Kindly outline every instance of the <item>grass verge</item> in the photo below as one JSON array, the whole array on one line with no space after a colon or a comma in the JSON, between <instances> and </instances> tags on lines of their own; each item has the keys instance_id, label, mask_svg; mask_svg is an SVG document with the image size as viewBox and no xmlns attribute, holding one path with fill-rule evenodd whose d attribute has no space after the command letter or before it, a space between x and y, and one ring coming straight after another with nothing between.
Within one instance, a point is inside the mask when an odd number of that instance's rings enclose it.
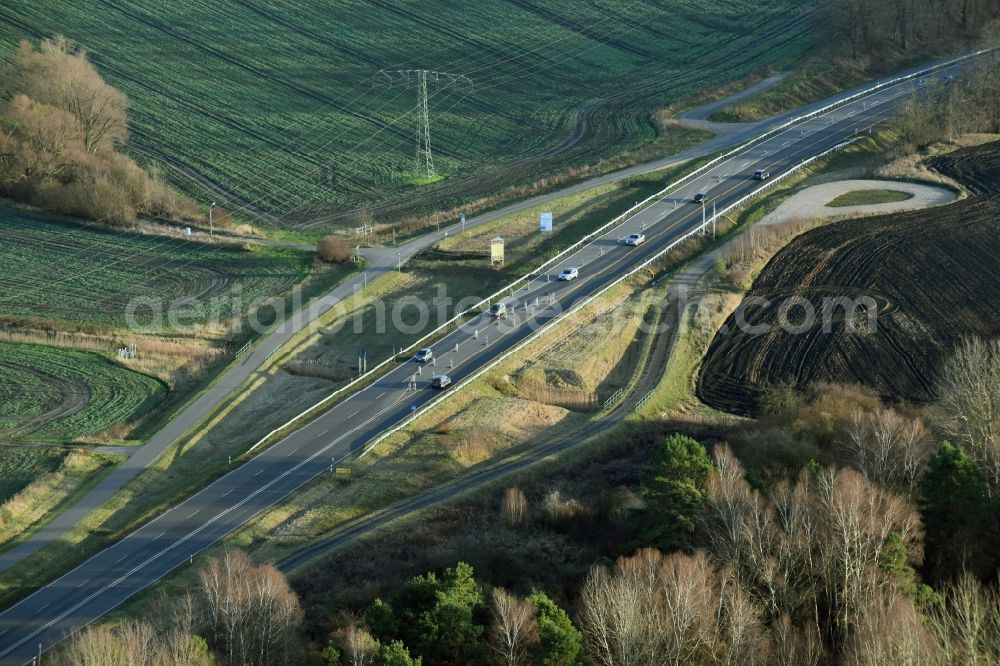
<instances>
[{"instance_id":1,"label":"grass verge","mask_svg":"<svg viewBox=\"0 0 1000 666\"><path fill-rule=\"evenodd\" d=\"M832 208L883 204L904 201L914 198L911 193L887 189L880 189L876 190L857 190L841 194L825 205Z\"/></svg>"}]
</instances>

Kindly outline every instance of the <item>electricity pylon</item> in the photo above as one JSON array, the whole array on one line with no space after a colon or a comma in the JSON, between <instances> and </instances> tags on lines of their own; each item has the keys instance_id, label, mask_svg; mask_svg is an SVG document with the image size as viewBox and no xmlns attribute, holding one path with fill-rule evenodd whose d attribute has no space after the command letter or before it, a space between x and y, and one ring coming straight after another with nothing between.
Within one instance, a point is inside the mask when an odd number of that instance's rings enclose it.
<instances>
[{"instance_id":1,"label":"electricity pylon","mask_svg":"<svg viewBox=\"0 0 1000 666\"><path fill-rule=\"evenodd\" d=\"M443 80L447 86L462 83L472 86L472 80L462 74L453 74L423 69L409 70L383 70L379 72L387 77L391 86L398 79L403 81L406 86L415 83L418 93L416 112L417 119L416 132L416 150L415 173L431 178L435 175L431 145L430 118L428 100L428 80L432 81L436 86Z\"/></svg>"}]
</instances>

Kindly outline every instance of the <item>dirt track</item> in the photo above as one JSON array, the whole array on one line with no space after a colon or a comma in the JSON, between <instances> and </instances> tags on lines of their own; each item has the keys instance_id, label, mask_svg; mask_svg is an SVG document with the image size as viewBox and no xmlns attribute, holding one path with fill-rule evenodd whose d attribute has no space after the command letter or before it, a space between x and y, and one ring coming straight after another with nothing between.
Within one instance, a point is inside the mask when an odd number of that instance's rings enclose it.
<instances>
[{"instance_id":1,"label":"dirt track","mask_svg":"<svg viewBox=\"0 0 1000 666\"><path fill-rule=\"evenodd\" d=\"M700 370L697 393L708 405L734 413L755 414L767 386L790 381L800 387L816 381L861 383L887 398L917 402L932 401L935 373L942 360L964 335L1000 336L1000 238L1000 143L993 143L934 159L933 168L965 184L974 195L967 199L936 209L837 222L808 232L793 241L770 261L741 305L713 341ZM778 325L781 301L790 295L805 298L815 311L818 322L803 333L791 334ZM854 331L845 323L844 310L830 306L829 297L869 297L879 308L874 330L869 329L866 308L856 310ZM803 307L792 308L787 320L794 324L801 322ZM737 325L739 318L765 332L754 334ZM825 297L829 326L822 326Z\"/></svg>"}]
</instances>

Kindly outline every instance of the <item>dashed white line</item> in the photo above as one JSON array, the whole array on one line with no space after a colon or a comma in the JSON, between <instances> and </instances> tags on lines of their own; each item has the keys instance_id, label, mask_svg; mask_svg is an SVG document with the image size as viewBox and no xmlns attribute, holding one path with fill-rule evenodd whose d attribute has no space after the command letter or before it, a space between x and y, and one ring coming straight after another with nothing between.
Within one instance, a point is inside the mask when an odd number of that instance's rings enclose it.
<instances>
[{"instance_id":1,"label":"dashed white line","mask_svg":"<svg viewBox=\"0 0 1000 666\"><path fill-rule=\"evenodd\" d=\"M187 518L190 518L199 513L201 509L197 509L199 510L196 510L187 516Z\"/></svg>"},{"instance_id":2,"label":"dashed white line","mask_svg":"<svg viewBox=\"0 0 1000 666\"><path fill-rule=\"evenodd\" d=\"M78 585L76 586L78 587L82 587L88 583L90 579L91 578L89 578L85 580Z\"/></svg>"},{"instance_id":3,"label":"dashed white line","mask_svg":"<svg viewBox=\"0 0 1000 666\"><path fill-rule=\"evenodd\" d=\"M255 474L254 473L254 477L258 476L266 470L266 468L263 468L260 470Z\"/></svg>"},{"instance_id":4,"label":"dashed white line","mask_svg":"<svg viewBox=\"0 0 1000 666\"><path fill-rule=\"evenodd\" d=\"M79 604L69 611L68 611L58 618L52 622L46 625L46 628L53 625L54 623L63 617L64 617L70 612L71 612L82 605L82 601L81 604ZM23 644L27 640L34 636L38 634L40 630L34 632L28 637L23 640L19 643L17 644L19 645ZM9 651L10 653L10 647L9 649L4 651L2 654L6 655ZM193 536L194 533L191 534L193 535L189 535L182 540L182 542L191 536ZM46 604L46 605L41 608L43 609L50 605L51 604ZM256 492L259 492L263 490L264 489L261 489ZM387 410L383 410L383 411L378 414L380 414ZM339 437L337 441L342 438L343 436L340 438ZM164 534L162 533L159 535L161 536ZM330 446L334 445L333 444L332 442ZM357 430L357 428L351 431ZM135 569L138 570L138 567ZM225 494L229 494L228 492ZM162 551L160 552L164 552L166 551ZM384 395L384 394L385 393L381 394ZM375 418L374 416L373 419ZM283 474L282 477L284 476ZM272 484L267 484L270 485ZM128 572L131 573L133 572ZM381 397L380 395L379 397ZM272 483L274 483L273 481ZM230 490L229 492L231 492ZM158 536L157 538L159 538ZM133 571L135 571L134 569ZM105 589L107 589L106 587ZM16 645L15 647L17 647ZM398 400L397 401L398 403ZM325 449L324 450L325 452ZM286 473L287 475L287 472Z\"/></svg>"},{"instance_id":5,"label":"dashed white line","mask_svg":"<svg viewBox=\"0 0 1000 666\"><path fill-rule=\"evenodd\" d=\"M114 564L118 564L128 557L128 555L124 555L115 562Z\"/></svg>"},{"instance_id":6,"label":"dashed white line","mask_svg":"<svg viewBox=\"0 0 1000 666\"><path fill-rule=\"evenodd\" d=\"M234 489L231 489L224 493L225 494L221 497L224 497L233 492Z\"/></svg>"}]
</instances>

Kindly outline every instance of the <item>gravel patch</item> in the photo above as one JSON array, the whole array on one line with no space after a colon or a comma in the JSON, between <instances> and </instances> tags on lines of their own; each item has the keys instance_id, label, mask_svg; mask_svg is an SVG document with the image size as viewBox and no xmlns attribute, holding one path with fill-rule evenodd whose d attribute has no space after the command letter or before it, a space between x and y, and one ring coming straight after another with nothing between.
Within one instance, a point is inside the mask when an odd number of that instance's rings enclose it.
<instances>
[{"instance_id":1,"label":"gravel patch","mask_svg":"<svg viewBox=\"0 0 1000 666\"><path fill-rule=\"evenodd\" d=\"M792 219L843 218L882 214L940 206L954 201L959 197L955 192L943 187L892 180L844 180L812 186L794 195L758 223L761 224L778 224ZM909 193L913 197L903 201L881 204L830 208L826 205L842 194L860 190L891 190Z\"/></svg>"}]
</instances>

